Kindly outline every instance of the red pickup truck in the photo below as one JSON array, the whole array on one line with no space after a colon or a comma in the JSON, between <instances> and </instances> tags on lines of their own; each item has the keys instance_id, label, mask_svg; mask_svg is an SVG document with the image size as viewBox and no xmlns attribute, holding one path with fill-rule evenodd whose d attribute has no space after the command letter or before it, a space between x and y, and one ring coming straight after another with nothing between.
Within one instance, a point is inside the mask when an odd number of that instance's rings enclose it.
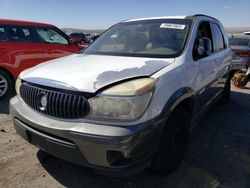
<instances>
[{"instance_id":1,"label":"red pickup truck","mask_svg":"<svg viewBox=\"0 0 250 188\"><path fill-rule=\"evenodd\" d=\"M53 25L42 23L24 21L10 20L0 19L0 98L6 96L12 89L14 85L15 81L18 76L23 70L49 60L57 58L71 54L77 52L86 47L87 46L73 44L67 35L62 31Z\"/></svg>"}]
</instances>

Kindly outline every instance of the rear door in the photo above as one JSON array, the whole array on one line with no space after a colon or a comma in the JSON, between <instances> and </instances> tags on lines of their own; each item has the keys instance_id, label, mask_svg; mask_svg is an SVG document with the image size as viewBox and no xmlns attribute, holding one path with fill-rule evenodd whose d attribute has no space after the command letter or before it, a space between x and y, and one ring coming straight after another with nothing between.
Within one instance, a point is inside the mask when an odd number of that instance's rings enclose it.
<instances>
[{"instance_id":1,"label":"rear door","mask_svg":"<svg viewBox=\"0 0 250 188\"><path fill-rule=\"evenodd\" d=\"M79 51L80 50L78 46L76 45L70 45L69 42L68 37L60 30L55 27L48 28L44 27L36 27L35 29L34 27L34 32L38 39L42 45L42 47L46 53L46 59L49 60L57 58L75 53Z\"/></svg>"},{"instance_id":2,"label":"rear door","mask_svg":"<svg viewBox=\"0 0 250 188\"><path fill-rule=\"evenodd\" d=\"M0 27L2 32L3 31L4 31L4 35L2 35L1 44L0 60L1 66L3 66L9 70L13 73L15 77L22 71L26 69L34 66L44 61L45 61L45 55L43 50L42 49L40 44L36 42L33 35L32 34L30 27L26 26L12 25L5 25Z\"/></svg>"}]
</instances>

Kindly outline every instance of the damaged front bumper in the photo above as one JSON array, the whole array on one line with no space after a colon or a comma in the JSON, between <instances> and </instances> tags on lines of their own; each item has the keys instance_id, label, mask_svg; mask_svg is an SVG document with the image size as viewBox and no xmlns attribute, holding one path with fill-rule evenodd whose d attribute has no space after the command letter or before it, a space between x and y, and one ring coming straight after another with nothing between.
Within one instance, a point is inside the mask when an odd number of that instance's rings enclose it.
<instances>
[{"instance_id":1,"label":"damaged front bumper","mask_svg":"<svg viewBox=\"0 0 250 188\"><path fill-rule=\"evenodd\" d=\"M122 175L135 173L150 165L150 160L157 148L161 132L161 128L163 124L161 120L157 121L152 120L139 125L129 126L112 126L88 123L84 122L63 120L64 119L56 119L42 114L35 111L25 104L21 98L17 96L10 100L10 111L12 115L14 126L18 134L22 136L26 140L49 154L73 163L110 173L114 172L115 176L119 172L124 173Z\"/></svg>"}]
</instances>

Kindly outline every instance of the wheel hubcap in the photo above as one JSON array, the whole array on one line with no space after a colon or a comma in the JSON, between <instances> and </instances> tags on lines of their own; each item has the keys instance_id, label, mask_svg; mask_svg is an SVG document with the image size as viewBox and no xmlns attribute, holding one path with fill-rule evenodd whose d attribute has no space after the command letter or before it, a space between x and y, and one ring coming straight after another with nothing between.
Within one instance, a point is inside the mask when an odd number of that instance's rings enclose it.
<instances>
[{"instance_id":1,"label":"wheel hubcap","mask_svg":"<svg viewBox=\"0 0 250 188\"><path fill-rule=\"evenodd\" d=\"M7 80L3 77L0 75L0 97L4 95L6 92L8 87Z\"/></svg>"},{"instance_id":2,"label":"wheel hubcap","mask_svg":"<svg viewBox=\"0 0 250 188\"><path fill-rule=\"evenodd\" d=\"M171 132L168 143L169 149L170 147L170 151L175 157L175 155L180 152L179 151L181 148L183 143L182 142L182 138L184 135L182 133L182 126L180 122L176 122L175 124L176 125L172 127Z\"/></svg>"}]
</instances>

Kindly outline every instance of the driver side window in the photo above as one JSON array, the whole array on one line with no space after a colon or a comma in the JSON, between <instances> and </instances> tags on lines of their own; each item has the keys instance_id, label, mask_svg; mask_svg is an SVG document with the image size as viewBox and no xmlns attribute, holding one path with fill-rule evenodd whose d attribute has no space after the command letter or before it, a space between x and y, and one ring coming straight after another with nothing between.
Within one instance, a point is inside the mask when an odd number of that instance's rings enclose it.
<instances>
[{"instance_id":1,"label":"driver side window","mask_svg":"<svg viewBox=\"0 0 250 188\"><path fill-rule=\"evenodd\" d=\"M208 21L203 21L205 22L201 22L199 26L197 31L192 53L193 54L193 58L195 61L204 57L204 56L199 55L198 51L200 39L205 38L209 39L212 43L213 39L212 41L212 34L210 24ZM212 46L212 53L213 51L213 44Z\"/></svg>"}]
</instances>

